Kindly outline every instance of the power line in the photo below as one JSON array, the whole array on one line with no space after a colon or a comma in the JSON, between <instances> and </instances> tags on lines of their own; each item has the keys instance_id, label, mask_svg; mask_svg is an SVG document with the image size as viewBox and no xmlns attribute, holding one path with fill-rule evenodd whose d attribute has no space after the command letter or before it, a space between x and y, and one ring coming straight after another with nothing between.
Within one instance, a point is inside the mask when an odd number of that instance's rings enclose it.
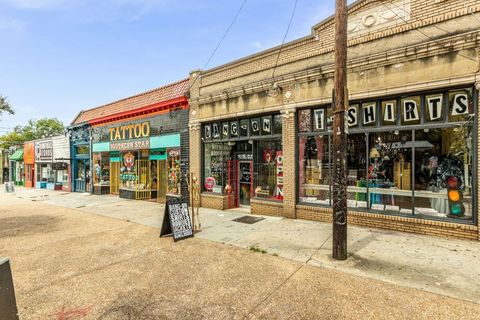
<instances>
[{"instance_id":1,"label":"power line","mask_svg":"<svg viewBox=\"0 0 480 320\"><path fill-rule=\"evenodd\" d=\"M277 56L275 64L273 68L272 75L272 79L275 80L274 76L275 74L276 68L278 64L280 56L281 53L287 36L289 32L294 16L296 11L298 0L295 0L294 5L290 19L285 33Z\"/></svg>"},{"instance_id":2,"label":"power line","mask_svg":"<svg viewBox=\"0 0 480 320\"><path fill-rule=\"evenodd\" d=\"M245 5L247 1L248 0L243 0L243 1L241 5L237 11L233 19L223 35L215 48L205 64L201 70L201 72L203 72L211 61L223 42L227 35L230 31L237 19ZM196 81L199 77L197 76L189 87L189 90L194 85Z\"/></svg>"},{"instance_id":3,"label":"power line","mask_svg":"<svg viewBox=\"0 0 480 320\"><path fill-rule=\"evenodd\" d=\"M445 47L447 47L447 46L441 43L439 43L439 41L428 35L420 29L418 27L417 29L413 29L413 30L418 32L430 40L434 41ZM406 20L401 16L389 7L384 3L382 5L389 10L406 23L408 23L408 21ZM396 8L408 13L405 9L396 5L391 1L393 0L387 0L390 4ZM475 62L478 62L478 60L469 57L461 54L462 53L457 52L458 55L465 58ZM448 31L441 28L433 24L432 26L437 29L443 32L449 33Z\"/></svg>"}]
</instances>

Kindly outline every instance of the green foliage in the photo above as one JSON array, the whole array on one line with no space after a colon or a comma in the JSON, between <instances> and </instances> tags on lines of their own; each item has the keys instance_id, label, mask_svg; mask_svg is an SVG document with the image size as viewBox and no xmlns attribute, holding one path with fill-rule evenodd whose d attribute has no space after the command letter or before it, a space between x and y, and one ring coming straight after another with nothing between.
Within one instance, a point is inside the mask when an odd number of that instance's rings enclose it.
<instances>
[{"instance_id":1,"label":"green foliage","mask_svg":"<svg viewBox=\"0 0 480 320\"><path fill-rule=\"evenodd\" d=\"M59 135L64 133L65 128L62 122L55 118L45 118L37 120L29 120L26 126L16 126L11 132L0 137L0 147L7 149L11 147L21 147L24 142Z\"/></svg>"},{"instance_id":2,"label":"green foliage","mask_svg":"<svg viewBox=\"0 0 480 320\"><path fill-rule=\"evenodd\" d=\"M261 254L266 254L267 252L267 251L256 246L251 246L249 249L254 252L263 253Z\"/></svg>"},{"instance_id":3,"label":"green foliage","mask_svg":"<svg viewBox=\"0 0 480 320\"><path fill-rule=\"evenodd\" d=\"M0 117L3 112L4 114L4 112L12 115L16 113L14 111L13 109L9 103L7 101L6 97L4 97L0 95Z\"/></svg>"}]
</instances>

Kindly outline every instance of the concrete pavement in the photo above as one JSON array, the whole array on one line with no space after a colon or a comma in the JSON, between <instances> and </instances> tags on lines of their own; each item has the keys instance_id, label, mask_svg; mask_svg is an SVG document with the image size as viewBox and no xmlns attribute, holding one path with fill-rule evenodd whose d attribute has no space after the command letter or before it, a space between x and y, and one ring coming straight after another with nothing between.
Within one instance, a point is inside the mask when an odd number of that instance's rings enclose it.
<instances>
[{"instance_id":1,"label":"concrete pavement","mask_svg":"<svg viewBox=\"0 0 480 320\"><path fill-rule=\"evenodd\" d=\"M347 261L340 262L331 259L331 225L312 221L296 220L265 216L263 220L253 224L243 224L232 220L247 215L247 211L237 210L222 211L200 208L200 216L202 231L195 237L243 248L257 248L266 252L313 266L332 269L358 276L381 280L390 283L423 290L480 304L480 286L478 282L480 275L480 242L447 239L349 226L348 243L349 257ZM159 228L163 217L164 206L156 203L121 199L115 196L97 196L85 194L58 192L18 188L9 197L18 197L35 202L39 201L53 205L137 223L143 225Z\"/></svg>"}]
</instances>

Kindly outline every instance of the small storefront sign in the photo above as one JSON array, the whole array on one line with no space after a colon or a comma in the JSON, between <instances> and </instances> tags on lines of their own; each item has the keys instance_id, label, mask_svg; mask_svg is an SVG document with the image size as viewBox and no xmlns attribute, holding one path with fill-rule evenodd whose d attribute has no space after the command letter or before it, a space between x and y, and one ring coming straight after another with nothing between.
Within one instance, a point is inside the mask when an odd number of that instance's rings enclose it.
<instances>
[{"instance_id":1,"label":"small storefront sign","mask_svg":"<svg viewBox=\"0 0 480 320\"><path fill-rule=\"evenodd\" d=\"M360 118L363 126L368 126L377 123L377 106L376 102L373 102L360 105L352 105L348 108L346 116L346 121L349 127L354 127L358 125ZM400 109L402 124L416 124L420 119L421 111L421 104L418 99L411 98L401 100ZM443 106L443 94L436 94L425 98L426 104L426 108L425 117L427 121L436 121L442 118ZM469 115L469 95L465 93L458 93L453 95L450 111L451 116ZM397 118L396 112L397 106L397 102L393 100L383 104L383 115L382 119L384 123L395 123ZM316 125L317 130L321 127Z\"/></svg>"},{"instance_id":2,"label":"small storefront sign","mask_svg":"<svg viewBox=\"0 0 480 320\"><path fill-rule=\"evenodd\" d=\"M146 121L147 122L133 124L125 125L114 127L109 128L109 133L110 141L126 140L135 139L146 138L150 136L150 122Z\"/></svg>"},{"instance_id":3,"label":"small storefront sign","mask_svg":"<svg viewBox=\"0 0 480 320\"><path fill-rule=\"evenodd\" d=\"M206 190L208 191L212 191L216 183L216 180L212 177L208 177L205 179L205 183L204 185Z\"/></svg>"},{"instance_id":4,"label":"small storefront sign","mask_svg":"<svg viewBox=\"0 0 480 320\"><path fill-rule=\"evenodd\" d=\"M64 162L54 162L52 165L52 169L55 170L67 170L68 168L68 164Z\"/></svg>"},{"instance_id":5,"label":"small storefront sign","mask_svg":"<svg viewBox=\"0 0 480 320\"><path fill-rule=\"evenodd\" d=\"M121 151L132 150L145 149L149 149L150 147L150 141L147 137L147 139L139 139L130 141L116 142L111 142L110 145L110 150L113 151Z\"/></svg>"},{"instance_id":6,"label":"small storefront sign","mask_svg":"<svg viewBox=\"0 0 480 320\"><path fill-rule=\"evenodd\" d=\"M127 171L131 171L135 164L135 158L133 154L129 152L124 157L124 164L127 170Z\"/></svg>"},{"instance_id":7,"label":"small storefront sign","mask_svg":"<svg viewBox=\"0 0 480 320\"><path fill-rule=\"evenodd\" d=\"M53 141L49 140L47 141L43 141L35 142L35 162L51 162L53 159L53 147L52 142Z\"/></svg>"},{"instance_id":8,"label":"small storefront sign","mask_svg":"<svg viewBox=\"0 0 480 320\"><path fill-rule=\"evenodd\" d=\"M171 197L167 197L165 208L163 221L161 229L160 237L167 235L172 234L175 242L186 238L193 237L192 223L191 223L187 200L183 198Z\"/></svg>"},{"instance_id":9,"label":"small storefront sign","mask_svg":"<svg viewBox=\"0 0 480 320\"><path fill-rule=\"evenodd\" d=\"M280 200L284 199L283 198L283 186L284 182L283 175L283 166L284 162L283 153L282 151L277 151L276 154L276 166L277 182L275 192L275 197Z\"/></svg>"}]
</instances>

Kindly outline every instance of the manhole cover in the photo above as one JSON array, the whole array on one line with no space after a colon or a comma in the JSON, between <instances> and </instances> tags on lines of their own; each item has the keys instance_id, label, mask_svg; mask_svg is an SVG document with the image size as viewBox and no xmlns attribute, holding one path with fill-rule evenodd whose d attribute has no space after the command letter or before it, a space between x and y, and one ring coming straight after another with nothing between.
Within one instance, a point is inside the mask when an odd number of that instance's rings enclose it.
<instances>
[{"instance_id":1,"label":"manhole cover","mask_svg":"<svg viewBox=\"0 0 480 320\"><path fill-rule=\"evenodd\" d=\"M253 224L263 220L265 219L261 217L249 216L242 216L244 217L237 218L232 221L248 224Z\"/></svg>"}]
</instances>

